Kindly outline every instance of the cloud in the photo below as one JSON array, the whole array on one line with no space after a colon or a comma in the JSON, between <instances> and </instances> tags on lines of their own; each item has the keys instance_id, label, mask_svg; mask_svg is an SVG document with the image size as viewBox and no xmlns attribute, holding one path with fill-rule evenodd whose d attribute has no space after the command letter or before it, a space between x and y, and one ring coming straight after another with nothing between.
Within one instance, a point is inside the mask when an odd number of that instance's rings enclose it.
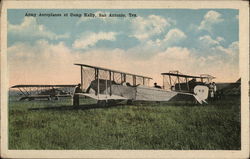
<instances>
[{"instance_id":1,"label":"cloud","mask_svg":"<svg viewBox=\"0 0 250 159\"><path fill-rule=\"evenodd\" d=\"M161 60L163 57L168 59L169 60L185 60L190 56L190 52L187 48L177 47L171 47L165 50L165 51L158 54L157 57L159 57Z\"/></svg>"},{"instance_id":2,"label":"cloud","mask_svg":"<svg viewBox=\"0 0 250 159\"><path fill-rule=\"evenodd\" d=\"M217 76L221 76L222 75L218 74L223 72L223 75L228 73L227 77L228 79L223 78L223 80L228 81L229 78L230 80L230 74L233 78L233 76L238 77L239 69L239 45L238 41L233 42L229 45L228 46L224 46L220 43L222 42L224 38L218 37L214 39L207 35L206 35L199 38L200 42L199 44L200 48L194 49L195 54L199 55L199 56L204 58L210 65L207 67L213 69L217 72ZM222 72L218 71L219 69L223 70ZM214 67L217 66L218 68ZM228 69L230 70L225 70ZM238 79L233 79L236 80Z\"/></svg>"},{"instance_id":3,"label":"cloud","mask_svg":"<svg viewBox=\"0 0 250 159\"><path fill-rule=\"evenodd\" d=\"M149 38L152 36L157 35L163 33L166 29L166 28L170 26L173 21L169 19L166 19L160 16L154 15L150 15L147 17L139 17L135 18L130 22L132 23L133 35L130 36L133 36L140 40L144 40Z\"/></svg>"},{"instance_id":4,"label":"cloud","mask_svg":"<svg viewBox=\"0 0 250 159\"><path fill-rule=\"evenodd\" d=\"M220 42L224 42L226 40L222 37L217 37L216 40Z\"/></svg>"},{"instance_id":5,"label":"cloud","mask_svg":"<svg viewBox=\"0 0 250 159\"><path fill-rule=\"evenodd\" d=\"M78 76L79 70L73 64L75 60L79 56L73 55L71 51L64 43L60 42L56 44L50 44L45 40L40 40L32 44L20 42L8 47L7 51L8 53L8 61L9 79L11 85L16 84L75 84L80 81Z\"/></svg>"},{"instance_id":6,"label":"cloud","mask_svg":"<svg viewBox=\"0 0 250 159\"><path fill-rule=\"evenodd\" d=\"M227 60L229 62L234 63L238 63L239 61L239 45L238 41L234 41L236 42L232 42L227 48L220 45L213 48L211 48L215 51L213 52L216 52L217 54L228 55L226 56L221 57L225 59L223 60Z\"/></svg>"},{"instance_id":7,"label":"cloud","mask_svg":"<svg viewBox=\"0 0 250 159\"><path fill-rule=\"evenodd\" d=\"M199 46L200 45L202 50L204 50L204 54L206 55L217 54L219 58L219 55L221 55L221 58L225 58L227 56L223 56L226 54L232 56L230 55L234 56L237 55L238 57L239 49L239 45L238 41L233 42L227 47L222 46L221 43L225 41L223 37L216 37L216 39L214 39L210 36L209 35L205 35L201 37L199 37L200 44L199 42ZM236 59L235 61L237 61Z\"/></svg>"},{"instance_id":8,"label":"cloud","mask_svg":"<svg viewBox=\"0 0 250 159\"><path fill-rule=\"evenodd\" d=\"M98 41L103 40L115 41L116 39L116 37L117 33L113 32L103 32L93 33L94 32L83 35L79 38L75 40L72 46L73 46L73 48L81 49L85 49L95 45Z\"/></svg>"},{"instance_id":9,"label":"cloud","mask_svg":"<svg viewBox=\"0 0 250 159\"><path fill-rule=\"evenodd\" d=\"M204 35L206 36L199 37L200 42L204 45L203 46L209 47L213 46L218 45L221 43L218 41L222 38L219 38L219 40L216 40L212 39L209 35Z\"/></svg>"},{"instance_id":10,"label":"cloud","mask_svg":"<svg viewBox=\"0 0 250 159\"><path fill-rule=\"evenodd\" d=\"M186 37L185 33L180 30L176 28L175 29L171 29L166 35L163 41L167 42L168 43L176 43L180 41L181 40L185 39Z\"/></svg>"},{"instance_id":11,"label":"cloud","mask_svg":"<svg viewBox=\"0 0 250 159\"><path fill-rule=\"evenodd\" d=\"M216 24L217 24L223 21L225 19L222 19L221 14L215 11L211 10L212 11L208 11L205 15L198 28L200 30L206 30L210 32L212 31L212 27Z\"/></svg>"},{"instance_id":12,"label":"cloud","mask_svg":"<svg viewBox=\"0 0 250 159\"><path fill-rule=\"evenodd\" d=\"M24 17L24 19L22 23L16 25L8 23L8 31L11 35L12 34L23 37L35 37L46 38L51 40L55 40L60 39L67 38L69 37L69 33L64 34L60 34L60 35L54 33L49 30L43 25L38 24L36 18L32 17Z\"/></svg>"},{"instance_id":13,"label":"cloud","mask_svg":"<svg viewBox=\"0 0 250 159\"><path fill-rule=\"evenodd\" d=\"M239 73L237 62L237 58L231 56L227 56L230 60L218 58L218 56L216 55L210 55L207 57L198 56L196 55L194 50L192 49L185 48L179 47L171 47L169 48L168 48L164 51L156 55L152 60L154 61L155 65L150 67L157 67L153 69L156 72L167 72L171 70L179 70L181 73L194 75L205 74L210 74L216 77L216 81L224 82L235 81L239 78L238 72ZM156 79L160 79L161 77L156 73L154 76ZM230 47L226 49L233 51ZM236 55L237 55L237 52L232 53Z\"/></svg>"},{"instance_id":14,"label":"cloud","mask_svg":"<svg viewBox=\"0 0 250 159\"><path fill-rule=\"evenodd\" d=\"M153 77L155 79L151 82L156 82L160 84L162 80L160 73L172 70L178 70L183 73L196 75L204 73L210 74L216 76L218 81L224 81L222 82L238 80L238 68L236 64L232 64L232 61L218 59L216 55L211 55L208 57L204 57L196 56L193 50L191 49L179 47L170 47L153 55L151 58L145 59L141 59L132 54L127 51L120 49L94 49L85 52L69 49L64 43L60 42L56 44L50 44L45 40L39 40L33 45L26 43L17 43L8 48L8 65L10 77L10 84L75 84L80 82L80 76L79 67L72 65L75 63L84 63L92 65L105 67L109 68ZM238 42L233 42L228 49L232 50L232 53L237 55Z\"/></svg>"},{"instance_id":15,"label":"cloud","mask_svg":"<svg viewBox=\"0 0 250 159\"><path fill-rule=\"evenodd\" d=\"M232 42L229 46L230 50L232 50L232 52L234 52L235 54L235 52L238 53L239 53L239 42L237 41Z\"/></svg>"},{"instance_id":16,"label":"cloud","mask_svg":"<svg viewBox=\"0 0 250 159\"><path fill-rule=\"evenodd\" d=\"M168 31L168 32L163 39L156 39L155 41L151 40L147 41L147 45L154 47L158 47L159 49L164 48L175 45L176 44L177 44L183 40L187 37L185 33L179 29L175 28Z\"/></svg>"}]
</instances>

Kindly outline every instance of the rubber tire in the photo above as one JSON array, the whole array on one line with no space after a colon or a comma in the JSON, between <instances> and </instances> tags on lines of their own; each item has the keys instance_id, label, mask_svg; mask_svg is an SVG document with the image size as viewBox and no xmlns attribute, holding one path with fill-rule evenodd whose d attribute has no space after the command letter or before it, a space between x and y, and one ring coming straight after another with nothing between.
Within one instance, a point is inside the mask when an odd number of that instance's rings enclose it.
<instances>
[{"instance_id":1,"label":"rubber tire","mask_svg":"<svg viewBox=\"0 0 250 159\"><path fill-rule=\"evenodd\" d=\"M133 100L127 100L127 105L132 105L133 104Z\"/></svg>"},{"instance_id":2,"label":"rubber tire","mask_svg":"<svg viewBox=\"0 0 250 159\"><path fill-rule=\"evenodd\" d=\"M107 102L104 100L99 100L97 103L97 105L102 106L100 107L104 107L107 106Z\"/></svg>"}]
</instances>

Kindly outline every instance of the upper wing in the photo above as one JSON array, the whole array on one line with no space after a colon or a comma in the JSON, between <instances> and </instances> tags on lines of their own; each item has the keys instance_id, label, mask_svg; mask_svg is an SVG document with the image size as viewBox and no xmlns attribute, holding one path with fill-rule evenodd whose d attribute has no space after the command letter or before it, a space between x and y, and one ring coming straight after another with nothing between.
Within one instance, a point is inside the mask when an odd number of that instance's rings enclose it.
<instances>
[{"instance_id":1,"label":"upper wing","mask_svg":"<svg viewBox=\"0 0 250 159\"><path fill-rule=\"evenodd\" d=\"M77 85L15 85L10 88L16 88L31 87L44 87L42 88L49 87L74 87Z\"/></svg>"}]
</instances>

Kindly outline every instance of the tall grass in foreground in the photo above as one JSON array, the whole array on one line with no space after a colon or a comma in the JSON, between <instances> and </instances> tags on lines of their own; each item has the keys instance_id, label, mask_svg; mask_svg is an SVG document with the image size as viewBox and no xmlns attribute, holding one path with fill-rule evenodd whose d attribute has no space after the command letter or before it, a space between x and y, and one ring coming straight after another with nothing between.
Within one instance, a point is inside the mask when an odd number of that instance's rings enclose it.
<instances>
[{"instance_id":1,"label":"tall grass in foreground","mask_svg":"<svg viewBox=\"0 0 250 159\"><path fill-rule=\"evenodd\" d=\"M178 150L182 149L189 150L198 150L205 149L210 150L219 149L236 150L240 149L240 98L230 98L230 100L216 101L212 103L204 106L191 104L178 104L148 103L132 105L119 105L107 108L102 108L96 107L90 99L84 99L80 102L84 105L76 109L72 108L70 99L66 99L57 101L24 101L10 100L9 105L9 149L161 149L168 150L173 149Z\"/></svg>"}]
</instances>

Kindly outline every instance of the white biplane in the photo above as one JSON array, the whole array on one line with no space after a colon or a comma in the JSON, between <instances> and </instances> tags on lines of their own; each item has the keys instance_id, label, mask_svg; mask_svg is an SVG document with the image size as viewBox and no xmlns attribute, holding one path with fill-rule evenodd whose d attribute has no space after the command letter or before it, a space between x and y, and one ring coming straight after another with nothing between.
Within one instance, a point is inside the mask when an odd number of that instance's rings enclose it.
<instances>
[{"instance_id":1,"label":"white biplane","mask_svg":"<svg viewBox=\"0 0 250 159\"><path fill-rule=\"evenodd\" d=\"M74 64L80 66L81 74L81 85L82 93L75 93L76 95L88 97L97 100L99 105L103 105L104 106L110 102L115 101L126 101L130 103L134 101L165 101L163 102L170 101L178 95L189 96L197 100L201 104L205 102L208 97L208 93L209 89L204 83L204 79L211 80L213 76L193 76L183 75L178 73L162 73L163 77L163 87L161 88L150 87L149 84L152 79L151 77L144 76L105 68L101 67L93 66L85 64ZM201 83L195 84L187 81L191 78L194 79L201 79ZM182 89L183 85L180 80L180 78L186 79L186 84L187 90ZM169 87L167 86L166 75L170 79L170 83ZM177 82L172 79L173 77L177 77ZM174 85L175 89L172 89Z\"/></svg>"}]
</instances>

